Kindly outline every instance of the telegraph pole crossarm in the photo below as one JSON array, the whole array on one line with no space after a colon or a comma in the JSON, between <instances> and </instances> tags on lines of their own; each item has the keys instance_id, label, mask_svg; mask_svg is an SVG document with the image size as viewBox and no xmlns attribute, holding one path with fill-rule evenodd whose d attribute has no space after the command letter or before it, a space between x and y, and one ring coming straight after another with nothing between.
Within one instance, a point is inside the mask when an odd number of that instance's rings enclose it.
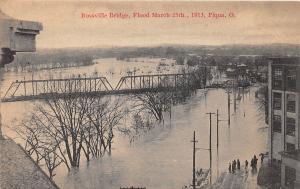
<instances>
[{"instance_id":1,"label":"telegraph pole crossarm","mask_svg":"<svg viewBox=\"0 0 300 189\"><path fill-rule=\"evenodd\" d=\"M196 150L209 150L211 149L205 148L196 148Z\"/></svg>"}]
</instances>

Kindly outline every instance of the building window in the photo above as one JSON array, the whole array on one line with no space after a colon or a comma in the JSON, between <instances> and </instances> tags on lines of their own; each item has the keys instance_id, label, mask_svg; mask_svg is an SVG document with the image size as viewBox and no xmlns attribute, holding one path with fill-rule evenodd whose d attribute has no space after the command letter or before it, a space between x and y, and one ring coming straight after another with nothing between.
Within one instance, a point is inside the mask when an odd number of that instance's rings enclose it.
<instances>
[{"instance_id":1,"label":"building window","mask_svg":"<svg viewBox=\"0 0 300 189\"><path fill-rule=\"evenodd\" d=\"M294 151L295 149L295 144L290 143L286 143L286 151Z\"/></svg>"},{"instance_id":2,"label":"building window","mask_svg":"<svg viewBox=\"0 0 300 189\"><path fill-rule=\"evenodd\" d=\"M274 93L273 98L273 109L277 110L281 110L281 93Z\"/></svg>"},{"instance_id":3,"label":"building window","mask_svg":"<svg viewBox=\"0 0 300 189\"><path fill-rule=\"evenodd\" d=\"M280 90L282 89L283 81L283 71L282 67L274 67L273 70L273 88L276 89L280 89Z\"/></svg>"},{"instance_id":4,"label":"building window","mask_svg":"<svg viewBox=\"0 0 300 189\"><path fill-rule=\"evenodd\" d=\"M273 131L276 132L281 132L281 117L277 115L274 115L273 118Z\"/></svg>"},{"instance_id":5,"label":"building window","mask_svg":"<svg viewBox=\"0 0 300 189\"><path fill-rule=\"evenodd\" d=\"M285 185L290 188L294 188L294 183L296 179L296 169L288 167L289 166L285 166Z\"/></svg>"},{"instance_id":6,"label":"building window","mask_svg":"<svg viewBox=\"0 0 300 189\"><path fill-rule=\"evenodd\" d=\"M296 71L295 67L287 67L286 74L286 86L287 90L291 91L295 91L296 89Z\"/></svg>"},{"instance_id":7,"label":"building window","mask_svg":"<svg viewBox=\"0 0 300 189\"><path fill-rule=\"evenodd\" d=\"M295 95L293 94L288 94L287 97L287 111L290 112L295 113L296 108L295 107L296 103L295 102Z\"/></svg>"},{"instance_id":8,"label":"building window","mask_svg":"<svg viewBox=\"0 0 300 189\"><path fill-rule=\"evenodd\" d=\"M287 118L286 121L286 134L291 136L295 136L295 119L293 118Z\"/></svg>"}]
</instances>

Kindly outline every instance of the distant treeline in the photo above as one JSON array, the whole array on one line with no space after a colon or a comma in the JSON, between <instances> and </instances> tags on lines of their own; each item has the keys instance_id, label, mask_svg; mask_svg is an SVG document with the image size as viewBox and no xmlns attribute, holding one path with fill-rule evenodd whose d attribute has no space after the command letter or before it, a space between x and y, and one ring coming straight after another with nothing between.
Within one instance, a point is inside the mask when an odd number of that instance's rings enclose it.
<instances>
[{"instance_id":1,"label":"distant treeline","mask_svg":"<svg viewBox=\"0 0 300 189\"><path fill-rule=\"evenodd\" d=\"M230 56L247 55L270 56L300 56L300 45L282 44L273 44L271 45L234 45L212 46L181 46L177 45L171 46L147 47L137 48L129 47L131 48L121 48L117 50L114 54L121 59L127 58L138 57L146 57L144 56L155 57L176 58L176 57L188 54L206 55L210 54L216 56Z\"/></svg>"},{"instance_id":2,"label":"distant treeline","mask_svg":"<svg viewBox=\"0 0 300 189\"><path fill-rule=\"evenodd\" d=\"M57 51L49 51L43 50L45 51L39 51L35 53L18 53L15 57L15 58L12 64L6 65L6 71L26 71L46 69L50 69L70 67L79 66L84 66L93 64L93 57L82 52L65 52L64 50L60 51L56 50Z\"/></svg>"},{"instance_id":3,"label":"distant treeline","mask_svg":"<svg viewBox=\"0 0 300 189\"><path fill-rule=\"evenodd\" d=\"M115 58L122 60L129 58L142 57L155 57L172 58L181 62L183 57L189 54L203 55L222 56L254 55L263 56L300 56L300 45L282 44L272 44L270 45L234 45L212 46L202 46L180 45L174 45L151 47L123 47L101 48L79 48L57 49L43 49L33 53L19 53L17 54L13 63L8 65L6 69L13 68L22 69L25 67L37 67L50 68L88 65L92 64L94 59L101 58ZM48 66L40 66L42 65L50 65Z\"/></svg>"}]
</instances>

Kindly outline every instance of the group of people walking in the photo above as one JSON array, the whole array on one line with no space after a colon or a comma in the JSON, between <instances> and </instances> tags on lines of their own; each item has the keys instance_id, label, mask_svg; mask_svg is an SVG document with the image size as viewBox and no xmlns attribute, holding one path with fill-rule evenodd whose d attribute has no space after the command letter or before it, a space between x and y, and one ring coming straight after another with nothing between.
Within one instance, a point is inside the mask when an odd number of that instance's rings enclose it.
<instances>
[{"instance_id":1,"label":"group of people walking","mask_svg":"<svg viewBox=\"0 0 300 189\"><path fill-rule=\"evenodd\" d=\"M237 171L235 170L240 170L241 166L240 161L239 159L235 160L231 161L233 162L229 162L229 173L234 173ZM251 160L250 165L253 171L257 170L257 163L258 159L255 154ZM245 169L247 172L248 168L248 164L249 164L248 160L245 160ZM260 154L261 156L261 163L263 163L264 158L264 154Z\"/></svg>"},{"instance_id":2,"label":"group of people walking","mask_svg":"<svg viewBox=\"0 0 300 189\"><path fill-rule=\"evenodd\" d=\"M237 171L235 170L240 170L240 161L238 158L237 160L233 160L232 163L229 163L229 171L230 173L234 173Z\"/></svg>"}]
</instances>

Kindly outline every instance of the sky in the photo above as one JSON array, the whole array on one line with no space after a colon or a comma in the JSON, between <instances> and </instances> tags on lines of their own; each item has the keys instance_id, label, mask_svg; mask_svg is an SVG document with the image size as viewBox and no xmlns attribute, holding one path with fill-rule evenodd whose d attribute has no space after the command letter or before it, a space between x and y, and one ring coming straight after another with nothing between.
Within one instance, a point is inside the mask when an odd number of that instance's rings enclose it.
<instances>
[{"instance_id":1,"label":"sky","mask_svg":"<svg viewBox=\"0 0 300 189\"><path fill-rule=\"evenodd\" d=\"M283 43L300 44L300 2L195 2L191 1L185 2L173 2L169 1L165 2L153 1L124 1L120 2L114 1L58 1L26 0L22 1L18 0L0 0L0 9L6 14L17 19L36 21L43 23L43 29L37 38L37 48L93 47L139 46L153 46L165 44L198 45L250 44L260 44ZM133 12L144 13L169 13L170 15L178 13L184 13L185 18L133 18ZM130 15L130 19L94 18L82 18L82 13L88 14L97 13L121 13ZM217 19L208 17L208 13L223 14L227 17ZM192 18L192 12L204 13L207 18ZM230 17L228 13L233 13L235 17Z\"/></svg>"}]
</instances>

